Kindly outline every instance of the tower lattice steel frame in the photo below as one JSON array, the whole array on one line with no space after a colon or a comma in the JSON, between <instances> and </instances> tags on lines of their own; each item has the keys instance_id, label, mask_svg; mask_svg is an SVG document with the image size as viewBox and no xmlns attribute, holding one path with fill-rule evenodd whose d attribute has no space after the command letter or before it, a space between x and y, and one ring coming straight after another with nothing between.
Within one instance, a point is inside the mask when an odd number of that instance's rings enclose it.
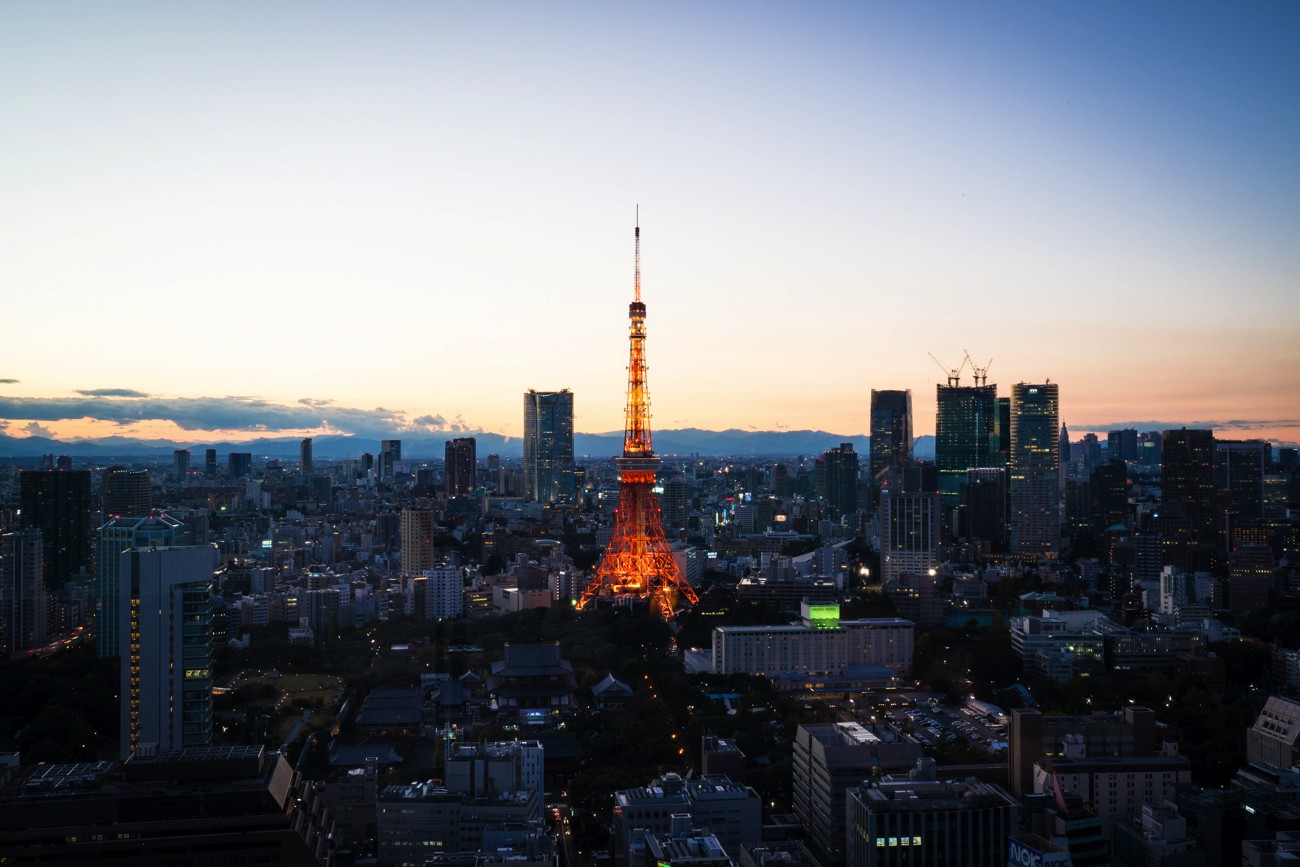
<instances>
[{"instance_id":1,"label":"tower lattice steel frame","mask_svg":"<svg viewBox=\"0 0 1300 867\"><path fill-rule=\"evenodd\" d=\"M635 231L635 260L634 299L629 308L630 328L630 349L623 456L616 460L620 473L620 491L612 537L590 583L577 604L577 609L584 609L597 598L630 595L645 599L660 616L671 622L682 598L693 605L699 598L685 578L670 549L663 526L660 506L653 489L660 460L654 453L652 445L645 350L646 328L646 307L641 299L639 219Z\"/></svg>"}]
</instances>

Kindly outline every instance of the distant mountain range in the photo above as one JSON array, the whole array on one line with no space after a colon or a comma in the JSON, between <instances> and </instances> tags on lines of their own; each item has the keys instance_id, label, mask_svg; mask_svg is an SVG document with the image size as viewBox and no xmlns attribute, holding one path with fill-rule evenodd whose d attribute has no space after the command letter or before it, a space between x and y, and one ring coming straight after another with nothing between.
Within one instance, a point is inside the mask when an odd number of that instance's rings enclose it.
<instances>
[{"instance_id":1,"label":"distant mountain range","mask_svg":"<svg viewBox=\"0 0 1300 867\"><path fill-rule=\"evenodd\" d=\"M93 459L126 458L170 459L174 449L189 448L194 462L200 462L205 448L215 448L222 457L230 452L251 452L257 457L276 457L297 460L300 439L296 438L265 438L242 442L183 442L168 440L144 440L116 437L67 442L41 437L19 438L0 435L0 457L30 458L48 454L62 454ZM862 456L869 454L869 436L845 435L819 431L749 431L734 429L715 431L690 428L655 432L653 443L660 456L791 456L819 454L847 441ZM354 458L364 453L378 454L380 440L345 436L321 436L313 438L313 456L333 460ZM403 459L442 459L446 441L463 434L407 436L395 433L392 438L402 440ZM611 457L621 453L623 432L575 434L575 454L579 456ZM495 453L508 458L522 458L522 439L493 433L475 433L479 458ZM918 437L915 448L916 457L931 459L934 453L934 437Z\"/></svg>"}]
</instances>

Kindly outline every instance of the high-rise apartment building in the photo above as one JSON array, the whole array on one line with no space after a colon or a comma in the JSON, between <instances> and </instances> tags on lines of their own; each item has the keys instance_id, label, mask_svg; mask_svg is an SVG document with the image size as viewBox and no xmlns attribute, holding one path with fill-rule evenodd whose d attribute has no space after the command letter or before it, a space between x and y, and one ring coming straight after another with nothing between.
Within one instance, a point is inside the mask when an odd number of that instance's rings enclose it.
<instances>
[{"instance_id":1,"label":"high-rise apartment building","mask_svg":"<svg viewBox=\"0 0 1300 867\"><path fill-rule=\"evenodd\" d=\"M459 617L463 614L464 581L460 567L443 565L436 568L426 569L421 573L424 580L424 617L430 620L441 620Z\"/></svg>"},{"instance_id":2,"label":"high-rise apartment building","mask_svg":"<svg viewBox=\"0 0 1300 867\"><path fill-rule=\"evenodd\" d=\"M452 439L445 444L445 465L446 493L448 497L467 496L473 493L477 486L476 467L476 440L470 437Z\"/></svg>"},{"instance_id":3,"label":"high-rise apartment building","mask_svg":"<svg viewBox=\"0 0 1300 867\"><path fill-rule=\"evenodd\" d=\"M396 466L402 459L402 440L382 440L380 445L379 464L379 479L390 482L395 476Z\"/></svg>"},{"instance_id":4,"label":"high-rise apartment building","mask_svg":"<svg viewBox=\"0 0 1300 867\"><path fill-rule=\"evenodd\" d=\"M853 513L858 509L858 485L859 463L858 456L851 443L843 443L837 448L825 452L819 462L823 484L820 492L832 515L837 517Z\"/></svg>"},{"instance_id":5,"label":"high-rise apartment building","mask_svg":"<svg viewBox=\"0 0 1300 867\"><path fill-rule=\"evenodd\" d=\"M870 421L870 453L869 464L873 485L878 488L885 484L890 473L901 474L913 455L912 406L910 390L873 390L871 392Z\"/></svg>"},{"instance_id":6,"label":"high-rise apartment building","mask_svg":"<svg viewBox=\"0 0 1300 867\"><path fill-rule=\"evenodd\" d=\"M935 461L939 476L939 488L946 504L955 505L967 470L1002 465L995 456L997 441L997 406L996 385L959 386L939 384L937 390Z\"/></svg>"},{"instance_id":7,"label":"high-rise apartment building","mask_svg":"<svg viewBox=\"0 0 1300 867\"><path fill-rule=\"evenodd\" d=\"M41 529L31 528L0 535L0 658L5 658L18 651L42 646L46 643L50 595L45 586L42 561L44 548Z\"/></svg>"},{"instance_id":8,"label":"high-rise apartment building","mask_svg":"<svg viewBox=\"0 0 1300 867\"><path fill-rule=\"evenodd\" d=\"M210 745L212 713L212 648L211 595L217 555L213 546L132 548L121 553L119 623L121 667L121 756L125 758L142 745L155 745L158 752Z\"/></svg>"},{"instance_id":9,"label":"high-rise apartment building","mask_svg":"<svg viewBox=\"0 0 1300 867\"><path fill-rule=\"evenodd\" d=\"M1182 429L1164 431L1161 437L1162 475L1161 533L1164 537L1164 562L1188 570L1207 568L1218 536L1214 459L1215 443L1212 429Z\"/></svg>"},{"instance_id":10,"label":"high-rise apartment building","mask_svg":"<svg viewBox=\"0 0 1300 867\"><path fill-rule=\"evenodd\" d=\"M313 438L307 437L300 440L300 472L304 475L311 475L314 470L313 445Z\"/></svg>"},{"instance_id":11,"label":"high-rise apartment building","mask_svg":"<svg viewBox=\"0 0 1300 867\"><path fill-rule=\"evenodd\" d=\"M574 497L574 463L573 394L567 389L556 392L539 392L531 390L524 394L524 420L523 495L526 499L544 503L558 503L571 502Z\"/></svg>"},{"instance_id":12,"label":"high-rise apartment building","mask_svg":"<svg viewBox=\"0 0 1300 867\"><path fill-rule=\"evenodd\" d=\"M1017 383L1012 388L1011 411L1011 440L1009 472L1011 551L1023 557L1033 559L1053 559L1057 556L1060 536L1059 385L1050 382L1042 384Z\"/></svg>"},{"instance_id":13,"label":"high-rise apartment building","mask_svg":"<svg viewBox=\"0 0 1300 867\"><path fill-rule=\"evenodd\" d=\"M205 451L205 477L208 479L215 479L218 471L218 464L217 449L208 447Z\"/></svg>"},{"instance_id":14,"label":"high-rise apartment building","mask_svg":"<svg viewBox=\"0 0 1300 867\"><path fill-rule=\"evenodd\" d=\"M403 509L401 513L400 533L401 545L401 574L413 576L419 575L435 566L435 550L434 541L435 535L436 513L429 510Z\"/></svg>"},{"instance_id":15,"label":"high-rise apartment building","mask_svg":"<svg viewBox=\"0 0 1300 867\"><path fill-rule=\"evenodd\" d=\"M251 477L252 473L252 453L246 452L232 452L228 454L228 472L231 479L246 479Z\"/></svg>"},{"instance_id":16,"label":"high-rise apartment building","mask_svg":"<svg viewBox=\"0 0 1300 867\"><path fill-rule=\"evenodd\" d=\"M102 478L102 489L104 500L104 516L138 516L148 514L152 507L152 481L148 469L129 469L122 467L111 467L104 471Z\"/></svg>"},{"instance_id":17,"label":"high-rise apartment building","mask_svg":"<svg viewBox=\"0 0 1300 867\"><path fill-rule=\"evenodd\" d=\"M1138 461L1139 455L1139 449L1138 432L1134 429L1122 429L1108 432L1107 439L1107 452L1109 460L1120 460L1126 463L1134 463Z\"/></svg>"},{"instance_id":18,"label":"high-rise apartment building","mask_svg":"<svg viewBox=\"0 0 1300 867\"><path fill-rule=\"evenodd\" d=\"M184 482L189 474L190 468L190 461L191 455L189 449L176 449L173 454L173 477L179 482Z\"/></svg>"},{"instance_id":19,"label":"high-rise apartment building","mask_svg":"<svg viewBox=\"0 0 1300 867\"><path fill-rule=\"evenodd\" d=\"M886 583L895 582L904 574L925 574L939 565L940 558L939 543L940 518L939 509L939 496L935 493L907 493L886 490L881 493L880 520L882 581Z\"/></svg>"},{"instance_id":20,"label":"high-rise apartment building","mask_svg":"<svg viewBox=\"0 0 1300 867\"><path fill-rule=\"evenodd\" d=\"M146 514L113 517L99 529L96 554L98 591L100 610L97 620L97 652L100 657L117 657L120 651L121 553L128 549L175 545L178 541L177 534L182 522L162 513Z\"/></svg>"},{"instance_id":21,"label":"high-rise apartment building","mask_svg":"<svg viewBox=\"0 0 1300 867\"><path fill-rule=\"evenodd\" d=\"M961 538L968 540L981 540L988 543L991 552L999 553L1005 550L1007 539L1007 474L1005 469L1000 467L972 468L967 471L965 484L961 493L959 531Z\"/></svg>"},{"instance_id":22,"label":"high-rise apartment building","mask_svg":"<svg viewBox=\"0 0 1300 867\"><path fill-rule=\"evenodd\" d=\"M21 523L24 528L40 528L44 547L43 558L47 587L54 588L88 569L91 561L93 525L92 520L91 475L89 470L44 470L40 471L21 471L20 476L20 497Z\"/></svg>"},{"instance_id":23,"label":"high-rise apartment building","mask_svg":"<svg viewBox=\"0 0 1300 867\"><path fill-rule=\"evenodd\" d=\"M1263 518L1264 477L1271 463L1271 446L1266 440L1219 440L1214 441L1216 489L1226 493L1226 506L1235 523Z\"/></svg>"}]
</instances>

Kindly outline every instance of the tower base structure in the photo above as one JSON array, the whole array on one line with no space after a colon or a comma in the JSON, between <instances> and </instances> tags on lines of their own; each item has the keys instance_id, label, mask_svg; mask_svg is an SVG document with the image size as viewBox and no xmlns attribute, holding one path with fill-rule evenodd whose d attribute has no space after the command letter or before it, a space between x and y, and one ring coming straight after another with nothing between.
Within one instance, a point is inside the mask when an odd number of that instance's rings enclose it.
<instances>
[{"instance_id":1,"label":"tower base structure","mask_svg":"<svg viewBox=\"0 0 1300 867\"><path fill-rule=\"evenodd\" d=\"M612 537L591 581L577 604L577 609L583 609L597 599L629 595L645 599L653 610L666 620L672 621L682 603L696 604L699 598L686 580L678 563L673 556L663 528L660 506L654 493L655 473L653 468L629 468L626 464L657 464L657 459L641 458L621 459L620 497Z\"/></svg>"}]
</instances>

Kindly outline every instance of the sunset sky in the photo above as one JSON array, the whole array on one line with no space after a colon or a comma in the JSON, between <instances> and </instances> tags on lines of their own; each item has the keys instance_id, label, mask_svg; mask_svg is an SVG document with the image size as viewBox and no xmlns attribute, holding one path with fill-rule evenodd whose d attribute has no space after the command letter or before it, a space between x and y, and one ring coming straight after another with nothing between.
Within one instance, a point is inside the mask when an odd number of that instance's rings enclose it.
<instances>
[{"instance_id":1,"label":"sunset sky","mask_svg":"<svg viewBox=\"0 0 1300 867\"><path fill-rule=\"evenodd\" d=\"M0 423L10 436L163 436L185 440L334 432L363 435L450 430L521 433L523 391L572 388L581 432L622 427L635 207L640 205L654 426L867 432L870 389L912 388L917 434L934 432L935 356L955 368L966 349L1007 395L1014 381L1060 382L1063 418L1074 433L1117 427L1213 426L1221 436L1300 440L1300 3L890 3L81 3L0 4Z\"/></svg>"}]
</instances>

